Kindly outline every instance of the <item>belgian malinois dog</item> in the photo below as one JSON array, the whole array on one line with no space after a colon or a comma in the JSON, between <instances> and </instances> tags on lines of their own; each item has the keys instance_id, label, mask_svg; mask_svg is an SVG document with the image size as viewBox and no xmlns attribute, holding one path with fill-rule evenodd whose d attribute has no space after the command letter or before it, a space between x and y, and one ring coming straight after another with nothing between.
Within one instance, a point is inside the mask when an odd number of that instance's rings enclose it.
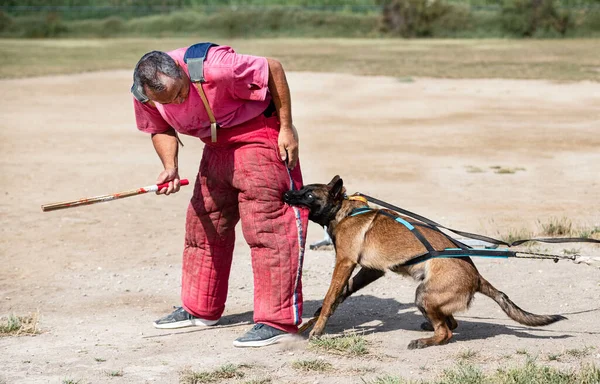
<instances>
[{"instance_id":1,"label":"belgian malinois dog","mask_svg":"<svg viewBox=\"0 0 600 384\"><path fill-rule=\"evenodd\" d=\"M309 219L327 228L329 234L333 241L336 253L336 261L331 283L320 310L314 315L319 317L310 335L311 339L322 335L327 321L339 303L358 290L381 277L388 270L412 277L420 283L416 290L415 303L427 321L421 325L421 329L435 332L432 337L418 339L410 342L407 348L412 349L444 344L451 339L453 331L458 325L452 314L468 309L475 293L479 292L493 299L509 317L519 323L530 326L544 326L566 318L559 315L537 315L524 311L512 302L504 293L499 291L480 275L472 260L468 257L454 258L433 258L417 264L405 265L410 259L427 253L426 248L406 226L398 224L390 214L415 224L413 219L399 215L393 211L374 209L358 215L350 216L353 209L368 206L366 202L346 197L342 179L336 175L329 184L310 184L297 191L286 192L283 198L286 204L309 207ZM420 227L419 231L436 251L454 247L454 243L442 233L428 227ZM357 264L363 268L350 280L351 275Z\"/></svg>"}]
</instances>

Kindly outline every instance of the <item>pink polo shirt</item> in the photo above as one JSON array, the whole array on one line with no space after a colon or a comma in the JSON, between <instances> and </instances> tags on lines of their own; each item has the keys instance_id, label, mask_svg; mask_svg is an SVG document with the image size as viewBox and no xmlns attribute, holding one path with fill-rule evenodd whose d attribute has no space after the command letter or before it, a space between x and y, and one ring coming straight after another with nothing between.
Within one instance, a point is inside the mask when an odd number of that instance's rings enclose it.
<instances>
[{"instance_id":1,"label":"pink polo shirt","mask_svg":"<svg viewBox=\"0 0 600 384\"><path fill-rule=\"evenodd\" d=\"M229 128L253 119L266 109L271 99L268 89L269 70L266 58L235 53L231 47L225 46L216 46L209 49L204 66L204 73L206 81L202 86L217 122L221 128ZM182 104L169 104L163 105L155 103L156 109L133 98L137 126L139 130L149 133L162 133L173 127L177 132L201 138L210 136L210 121L201 98L194 84L190 84L190 90L188 98ZM187 66L183 60L187 47L167 52L180 65L189 76Z\"/></svg>"}]
</instances>

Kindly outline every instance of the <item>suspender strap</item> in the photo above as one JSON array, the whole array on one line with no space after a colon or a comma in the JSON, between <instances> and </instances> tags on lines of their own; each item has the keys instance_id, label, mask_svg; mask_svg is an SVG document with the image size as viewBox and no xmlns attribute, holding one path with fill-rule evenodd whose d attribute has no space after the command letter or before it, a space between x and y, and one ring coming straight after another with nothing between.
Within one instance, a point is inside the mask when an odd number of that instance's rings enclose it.
<instances>
[{"instance_id":1,"label":"suspender strap","mask_svg":"<svg viewBox=\"0 0 600 384\"><path fill-rule=\"evenodd\" d=\"M200 82L195 82L194 84L196 87L202 100L211 123L211 141L216 143L217 139L217 125L216 120L212 111L209 104Z\"/></svg>"},{"instance_id":2,"label":"suspender strap","mask_svg":"<svg viewBox=\"0 0 600 384\"><path fill-rule=\"evenodd\" d=\"M184 56L184 61L187 65L190 78L198 91L203 103L211 124L211 142L217 142L217 129L218 125L214 115L203 90L202 85L205 81L203 69L203 64L206 58L208 51L211 47L216 46L216 44L210 43L199 43L188 47Z\"/></svg>"}]
</instances>

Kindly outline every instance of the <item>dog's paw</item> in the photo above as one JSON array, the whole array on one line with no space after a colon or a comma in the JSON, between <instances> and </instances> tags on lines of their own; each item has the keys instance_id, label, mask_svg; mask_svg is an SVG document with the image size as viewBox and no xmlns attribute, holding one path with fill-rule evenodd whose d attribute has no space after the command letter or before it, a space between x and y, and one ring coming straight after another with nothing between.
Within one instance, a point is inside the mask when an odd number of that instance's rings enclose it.
<instances>
[{"instance_id":1,"label":"dog's paw","mask_svg":"<svg viewBox=\"0 0 600 384\"><path fill-rule=\"evenodd\" d=\"M310 332L309 336L309 340L314 340L318 339L322 336L323 332L322 330L318 330L314 329Z\"/></svg>"},{"instance_id":2,"label":"dog's paw","mask_svg":"<svg viewBox=\"0 0 600 384\"><path fill-rule=\"evenodd\" d=\"M426 321L426 322L421 323L420 328L424 331L434 331L434 329L431 323Z\"/></svg>"},{"instance_id":3,"label":"dog's paw","mask_svg":"<svg viewBox=\"0 0 600 384\"><path fill-rule=\"evenodd\" d=\"M416 349L420 349L428 347L429 346L420 339L417 339L412 341L408 344L408 349L411 350Z\"/></svg>"}]
</instances>

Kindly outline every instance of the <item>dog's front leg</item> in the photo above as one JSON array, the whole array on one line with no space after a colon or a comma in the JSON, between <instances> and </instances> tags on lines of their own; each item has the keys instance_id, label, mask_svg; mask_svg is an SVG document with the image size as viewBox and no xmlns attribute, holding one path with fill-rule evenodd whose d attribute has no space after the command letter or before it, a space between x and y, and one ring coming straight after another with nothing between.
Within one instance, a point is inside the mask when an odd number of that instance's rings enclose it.
<instances>
[{"instance_id":1,"label":"dog's front leg","mask_svg":"<svg viewBox=\"0 0 600 384\"><path fill-rule=\"evenodd\" d=\"M310 334L309 338L317 337L322 335L327 321L331 315L332 315L340 301L342 291L346 285L356 265L357 264L348 259L344 258L338 258L334 269L330 286L324 300L319 317L313 329Z\"/></svg>"}]
</instances>

